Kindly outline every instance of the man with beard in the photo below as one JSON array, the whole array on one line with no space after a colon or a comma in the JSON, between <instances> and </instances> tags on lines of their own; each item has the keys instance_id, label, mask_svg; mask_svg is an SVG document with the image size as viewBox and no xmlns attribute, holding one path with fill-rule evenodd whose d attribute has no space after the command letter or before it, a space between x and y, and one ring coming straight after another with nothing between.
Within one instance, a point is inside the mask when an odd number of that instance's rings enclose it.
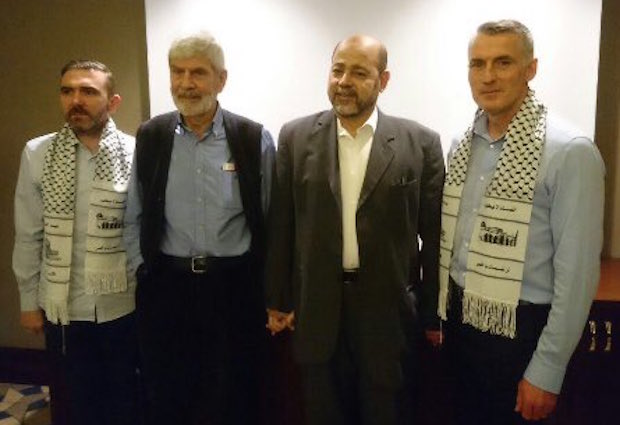
<instances>
[{"instance_id":1,"label":"man with beard","mask_svg":"<svg viewBox=\"0 0 620 425\"><path fill-rule=\"evenodd\" d=\"M67 63L62 69L60 84L60 104L67 123L57 132L30 140L23 151L15 196L15 242L13 256L13 269L19 285L21 305L21 325L32 333L45 333L47 350L53 355L58 374L66 383L70 404L68 413L70 424L135 424L137 348L133 311L134 307L135 277L127 275L126 258L122 243L123 217L135 139L118 130L110 116L120 105L121 97L115 93L113 76L108 68L100 62L80 60Z\"/></svg>"},{"instance_id":2,"label":"man with beard","mask_svg":"<svg viewBox=\"0 0 620 425\"><path fill-rule=\"evenodd\" d=\"M137 272L138 284L137 298L138 330L150 413L149 424L258 424L258 377L266 316L262 292L264 245L264 212L268 206L275 151L271 135L259 124L223 109L216 100L227 80L222 47L208 34L201 33L174 41L168 53L171 91L178 110L158 116L144 123L138 130L134 173L129 190L126 243L130 258L130 267Z\"/></svg>"},{"instance_id":3,"label":"man with beard","mask_svg":"<svg viewBox=\"0 0 620 425\"><path fill-rule=\"evenodd\" d=\"M444 169L440 142L437 134L415 122L382 114L376 107L378 95L386 88L390 75L387 69L387 52L382 42L367 36L355 35L339 43L334 50L328 81L328 93L333 109L295 120L285 125L280 132L272 210L269 222L266 279L269 326L274 333L286 327L293 328L295 359L301 365L306 418L309 425L391 425L412 423L411 396L414 361L413 346L419 326L416 316L416 294L420 299L420 321L426 330L438 325L436 307L440 209ZM433 340L437 333L428 331L427 336ZM418 238L423 242L420 252Z\"/></svg>"}]
</instances>

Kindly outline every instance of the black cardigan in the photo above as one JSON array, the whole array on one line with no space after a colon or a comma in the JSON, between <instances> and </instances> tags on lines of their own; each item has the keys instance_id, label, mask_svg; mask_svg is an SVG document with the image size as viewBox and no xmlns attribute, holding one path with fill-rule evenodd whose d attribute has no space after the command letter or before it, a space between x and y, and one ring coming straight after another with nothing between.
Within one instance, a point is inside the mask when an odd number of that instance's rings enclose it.
<instances>
[{"instance_id":1,"label":"black cardigan","mask_svg":"<svg viewBox=\"0 0 620 425\"><path fill-rule=\"evenodd\" d=\"M136 140L137 176L141 189L142 216L140 230L140 248L147 268L151 269L160 254L160 246L164 229L164 218L165 194L175 129L178 117L178 112L171 112L153 118L140 126L137 133ZM237 166L242 204L251 234L250 252L258 279L262 281L265 238L265 229L261 198L261 144L262 126L248 119L223 110L223 119L226 136L232 157Z\"/></svg>"}]
</instances>

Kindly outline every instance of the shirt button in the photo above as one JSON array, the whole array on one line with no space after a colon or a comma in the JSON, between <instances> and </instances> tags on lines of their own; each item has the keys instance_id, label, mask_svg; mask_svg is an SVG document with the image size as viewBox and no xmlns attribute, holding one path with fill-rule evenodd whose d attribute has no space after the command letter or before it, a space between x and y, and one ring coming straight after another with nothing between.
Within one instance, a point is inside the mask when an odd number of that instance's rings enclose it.
<instances>
[{"instance_id":1,"label":"shirt button","mask_svg":"<svg viewBox=\"0 0 620 425\"><path fill-rule=\"evenodd\" d=\"M202 198L200 197L199 197L195 200L200 203L201 201L202 203Z\"/></svg>"},{"instance_id":2,"label":"shirt button","mask_svg":"<svg viewBox=\"0 0 620 425\"><path fill-rule=\"evenodd\" d=\"M485 179L484 176L481 176L480 179L482 181L486 180Z\"/></svg>"},{"instance_id":3,"label":"shirt button","mask_svg":"<svg viewBox=\"0 0 620 425\"><path fill-rule=\"evenodd\" d=\"M199 168L197 168L196 171L197 174L200 174L201 173L201 169Z\"/></svg>"},{"instance_id":4,"label":"shirt button","mask_svg":"<svg viewBox=\"0 0 620 425\"><path fill-rule=\"evenodd\" d=\"M465 247L469 247L469 242L466 242L464 243Z\"/></svg>"}]
</instances>

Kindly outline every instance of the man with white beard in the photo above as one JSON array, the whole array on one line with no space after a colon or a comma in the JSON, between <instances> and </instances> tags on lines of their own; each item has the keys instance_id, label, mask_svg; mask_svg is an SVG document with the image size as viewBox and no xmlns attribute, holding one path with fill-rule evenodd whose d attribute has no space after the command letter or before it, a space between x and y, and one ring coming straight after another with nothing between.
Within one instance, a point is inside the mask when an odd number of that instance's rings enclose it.
<instances>
[{"instance_id":1,"label":"man with white beard","mask_svg":"<svg viewBox=\"0 0 620 425\"><path fill-rule=\"evenodd\" d=\"M135 175L130 182L125 239L130 270L136 273L138 281L137 298L138 330L151 424L258 424L258 378L266 317L262 291L264 247L264 213L267 209L275 151L272 137L260 124L222 109L216 99L227 80L223 51L210 34L201 33L174 41L169 51L171 92L178 110L152 118L138 129L134 167Z\"/></svg>"}]
</instances>

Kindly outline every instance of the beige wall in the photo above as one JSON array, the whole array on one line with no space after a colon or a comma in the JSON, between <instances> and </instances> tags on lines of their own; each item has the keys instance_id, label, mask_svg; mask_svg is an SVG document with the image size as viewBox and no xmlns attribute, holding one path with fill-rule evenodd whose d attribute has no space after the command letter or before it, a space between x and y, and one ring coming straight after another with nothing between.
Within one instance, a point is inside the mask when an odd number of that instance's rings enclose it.
<instances>
[{"instance_id":1,"label":"beige wall","mask_svg":"<svg viewBox=\"0 0 620 425\"><path fill-rule=\"evenodd\" d=\"M13 239L13 194L21 151L27 139L57 130L62 124L62 117L59 111L58 94L59 70L65 62L73 58L95 58L107 64L115 73L118 89L125 100L115 117L118 126L132 135L141 121L148 116L148 100L144 6L142 0L3 0L0 18L0 115L2 122L2 146L0 184L0 314L0 346L40 347L43 341L20 330L17 288L11 270L11 258Z\"/></svg>"},{"instance_id":2,"label":"beige wall","mask_svg":"<svg viewBox=\"0 0 620 425\"><path fill-rule=\"evenodd\" d=\"M596 139L606 164L607 175L606 182L606 203L604 256L620 259L620 173L619 169L620 165L620 22L620 2L613 0L604 0L601 33L600 63L596 127Z\"/></svg>"},{"instance_id":3,"label":"beige wall","mask_svg":"<svg viewBox=\"0 0 620 425\"><path fill-rule=\"evenodd\" d=\"M18 322L19 314L17 291L11 269L11 255L13 239L13 193L21 150L28 139L58 129L62 123L58 105L58 91L59 69L70 58L95 58L109 65L116 74L119 90L125 100L115 118L120 128L132 134L142 120L148 117L148 101L144 5L141 0L2 0L3 12L0 16L0 82L3 154L0 158L2 169L0 176L0 259L0 346L42 347L42 340L31 336L20 330ZM620 172L615 172L620 166L620 35L620 2L613 0L603 0L602 39L596 129L596 139L607 164L607 197L605 254L620 259Z\"/></svg>"}]
</instances>

